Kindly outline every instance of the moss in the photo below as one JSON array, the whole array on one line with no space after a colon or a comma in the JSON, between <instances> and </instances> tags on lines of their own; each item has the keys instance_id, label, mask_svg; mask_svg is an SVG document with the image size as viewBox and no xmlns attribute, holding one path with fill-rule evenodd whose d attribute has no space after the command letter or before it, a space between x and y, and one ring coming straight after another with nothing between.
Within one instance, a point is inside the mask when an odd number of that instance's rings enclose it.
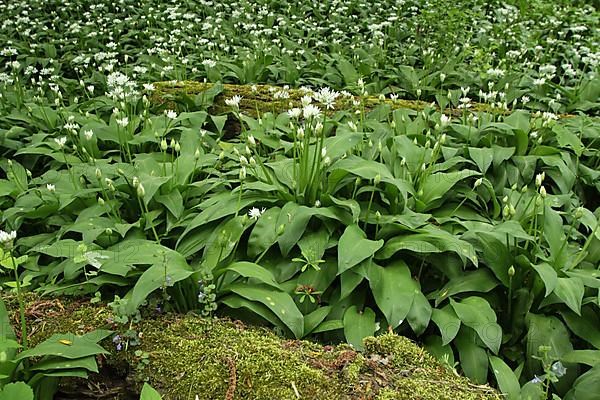
<instances>
[{"instance_id":1,"label":"moss","mask_svg":"<svg viewBox=\"0 0 600 400\"><path fill-rule=\"evenodd\" d=\"M272 112L281 113L293 107L301 107L301 98L306 94L300 89L289 89L289 98L283 99L274 99L273 92L282 88L276 86L268 85L244 85L224 84L222 92L215 97L211 112L217 114L230 111L230 107L225 104L225 99L236 95L241 96L240 109L245 114L257 117L258 113ZM155 82L155 89L150 98L153 104L167 108L174 108L174 102L183 95L192 96L199 94L213 87L215 84L190 81ZM364 108L365 111L370 111L381 105L387 105L392 109L407 109L415 111L422 111L431 104L420 100L388 99L382 99L377 96L356 96L352 98L340 96L336 101L336 110L346 110L353 111ZM493 109L489 105L474 103L472 111L503 113L501 109ZM454 110L457 115L461 115L462 110ZM354 101L358 101L361 105L355 106Z\"/></svg>"},{"instance_id":2,"label":"moss","mask_svg":"<svg viewBox=\"0 0 600 400\"><path fill-rule=\"evenodd\" d=\"M498 394L488 387L471 385L469 381L449 371L408 339L391 334L365 339L365 352L357 353L347 345L324 346L306 341L286 340L263 328L249 327L239 322L220 319L206 319L191 315L150 315L132 328L142 334L141 345L117 353L110 339L102 344L112 353L103 364L121 368L124 363L132 386L139 388L143 381L147 381L168 399L194 399L197 394L200 399L377 399L381 400L402 399L432 400L445 399L499 399ZM98 328L116 328L107 322L111 320L111 309L81 301L37 300L31 297L26 305L32 343L37 343L54 333L69 331L83 333ZM18 306L10 298L6 303L16 317ZM141 369L137 368L142 359L138 354L144 354L150 362Z\"/></svg>"}]
</instances>

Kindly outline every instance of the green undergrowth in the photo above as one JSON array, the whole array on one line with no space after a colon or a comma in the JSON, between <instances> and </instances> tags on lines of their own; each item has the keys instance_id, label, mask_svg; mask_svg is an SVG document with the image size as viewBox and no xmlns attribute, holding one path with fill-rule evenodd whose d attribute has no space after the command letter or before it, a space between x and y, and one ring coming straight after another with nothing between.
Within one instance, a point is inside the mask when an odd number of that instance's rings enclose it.
<instances>
[{"instance_id":1,"label":"green undergrowth","mask_svg":"<svg viewBox=\"0 0 600 400\"><path fill-rule=\"evenodd\" d=\"M441 400L446 399L500 399L495 391L486 386L474 385L433 359L428 353L406 338L391 334L364 339L365 351L358 354L349 345L325 346L305 341L282 339L266 328L250 327L236 321L203 318L193 315L156 314L148 316L131 327L141 334L140 344L118 352L109 338L102 344L112 353L102 365L125 370L137 388L146 380L161 393L165 399L194 399L197 394L200 399L381 399ZM111 324L112 312L109 308L84 301L63 302L58 300L43 300L31 297L27 305L31 342L36 344L54 334L67 331L82 334L101 327L120 331ZM16 311L16 301L9 300L7 305L11 310ZM140 369L142 358L150 361Z\"/></svg>"}]
</instances>

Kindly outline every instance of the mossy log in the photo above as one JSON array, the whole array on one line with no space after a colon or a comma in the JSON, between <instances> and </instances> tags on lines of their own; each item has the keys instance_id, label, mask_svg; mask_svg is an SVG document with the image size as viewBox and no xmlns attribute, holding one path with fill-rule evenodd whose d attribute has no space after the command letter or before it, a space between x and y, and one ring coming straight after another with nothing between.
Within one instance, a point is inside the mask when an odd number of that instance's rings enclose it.
<instances>
[{"instance_id":1,"label":"mossy log","mask_svg":"<svg viewBox=\"0 0 600 400\"><path fill-rule=\"evenodd\" d=\"M222 90L214 99L211 112L218 114L231 111L231 107L225 105L225 99L235 96L241 96L240 109L242 113L255 117L260 113L270 112L281 113L293 107L301 107L301 99L307 93L301 89L288 89L286 98L276 98L275 93L282 90L281 86L265 85L246 85L222 84ZM176 101L181 99L185 96L192 98L214 87L215 84L192 81L166 81L153 83L155 88L150 97L150 101L157 106L167 108L173 108ZM381 105L387 104L392 109L406 109L414 111L421 111L432 105L426 101L382 98L378 96L354 96L350 97L340 95L335 102L335 111L342 110L354 111L359 110L370 111ZM504 114L505 110L493 108L486 104L473 103L471 111L478 112L490 112ZM445 113L450 113L462 116L463 110L457 109L447 109ZM328 113L332 110L324 110Z\"/></svg>"},{"instance_id":2,"label":"mossy log","mask_svg":"<svg viewBox=\"0 0 600 400\"><path fill-rule=\"evenodd\" d=\"M265 328L247 326L238 321L185 315L151 313L131 327L140 337L140 344L117 352L113 342L108 338L102 345L112 353L101 361L101 375L115 376L106 372L107 368L121 372L121 376L126 376L129 395L112 393L110 399L129 399L145 380L162 394L164 399L251 399L259 400L288 399L303 399L454 400L458 399L469 400L500 399L500 395L488 386L474 385L435 360L424 350L406 338L391 334L364 339L365 351L357 352L347 345L325 346L309 342L282 338ZM27 303L27 312L30 342L36 344L55 333L73 332L79 335L98 328L108 328L122 334L130 326L118 328L113 322L111 309L103 305L95 305L85 301L72 301L32 299ZM84 390L80 388L75 397L65 395L74 381L63 387L62 398L84 398ZM16 328L16 301L8 299L7 305L14 314ZM100 376L91 376L92 382ZM92 398L101 398L97 392Z\"/></svg>"}]
</instances>

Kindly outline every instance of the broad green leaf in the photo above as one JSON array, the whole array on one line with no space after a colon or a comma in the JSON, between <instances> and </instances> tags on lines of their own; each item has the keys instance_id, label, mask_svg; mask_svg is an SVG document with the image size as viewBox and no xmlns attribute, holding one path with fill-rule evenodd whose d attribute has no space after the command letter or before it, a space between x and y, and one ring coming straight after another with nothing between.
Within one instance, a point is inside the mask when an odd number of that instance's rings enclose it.
<instances>
[{"instance_id":1,"label":"broad green leaf","mask_svg":"<svg viewBox=\"0 0 600 400\"><path fill-rule=\"evenodd\" d=\"M460 361L460 366L467 377L468 377L476 383L483 384L487 382L488 368L488 357L485 349L477 345L476 341L475 332L467 328L462 327L459 333L453 342L458 350Z\"/></svg>"},{"instance_id":2,"label":"broad green leaf","mask_svg":"<svg viewBox=\"0 0 600 400\"><path fill-rule=\"evenodd\" d=\"M144 383L142 390L140 394L140 400L161 400L162 398L158 392L147 383Z\"/></svg>"},{"instance_id":3,"label":"broad green leaf","mask_svg":"<svg viewBox=\"0 0 600 400\"><path fill-rule=\"evenodd\" d=\"M24 382L16 382L7 384L0 392L0 400L34 400L34 393L31 387Z\"/></svg>"},{"instance_id":4,"label":"broad green leaf","mask_svg":"<svg viewBox=\"0 0 600 400\"><path fill-rule=\"evenodd\" d=\"M561 358L562 363L584 364L593 367L600 364L600 350L574 350L564 354Z\"/></svg>"},{"instance_id":5,"label":"broad green leaf","mask_svg":"<svg viewBox=\"0 0 600 400\"><path fill-rule=\"evenodd\" d=\"M98 367L95 356L89 356L75 359L67 360L60 357L52 357L43 359L43 360L32 365L31 370L42 371L50 371L66 369L74 369L81 368L93 372L98 372Z\"/></svg>"},{"instance_id":6,"label":"broad green leaf","mask_svg":"<svg viewBox=\"0 0 600 400\"><path fill-rule=\"evenodd\" d=\"M600 392L600 367L598 365L577 378L573 385L571 390L564 396L564 400L597 400Z\"/></svg>"},{"instance_id":7,"label":"broad green leaf","mask_svg":"<svg viewBox=\"0 0 600 400\"><path fill-rule=\"evenodd\" d=\"M219 276L223 272L227 271L231 271L236 273L244 277L257 279L261 282L278 289L281 290L281 286L276 281L273 275L270 271L259 265L251 262L240 261L231 264L215 272L215 276Z\"/></svg>"},{"instance_id":8,"label":"broad green leaf","mask_svg":"<svg viewBox=\"0 0 600 400\"><path fill-rule=\"evenodd\" d=\"M578 315L573 312L565 311L560 312L566 324L572 332L592 345L597 349L600 349L600 321L592 309L587 306L582 310L581 315Z\"/></svg>"},{"instance_id":9,"label":"broad green leaf","mask_svg":"<svg viewBox=\"0 0 600 400\"><path fill-rule=\"evenodd\" d=\"M362 261L373 256L384 244L383 240L374 241L372 240L366 239L366 234L356 225L351 225L346 228L339 241L338 248L338 275L358 264Z\"/></svg>"},{"instance_id":10,"label":"broad green leaf","mask_svg":"<svg viewBox=\"0 0 600 400\"><path fill-rule=\"evenodd\" d=\"M443 344L441 337L436 335L430 335L425 338L424 345L425 349L441 362L445 364L449 367L454 367L455 363L454 354L453 350L451 346L447 344Z\"/></svg>"},{"instance_id":11,"label":"broad green leaf","mask_svg":"<svg viewBox=\"0 0 600 400\"><path fill-rule=\"evenodd\" d=\"M319 307L314 311L309 314L304 316L304 334L307 335L311 333L314 329L321 325L324 319L327 317L331 310L332 306L326 306L322 307Z\"/></svg>"},{"instance_id":12,"label":"broad green leaf","mask_svg":"<svg viewBox=\"0 0 600 400\"><path fill-rule=\"evenodd\" d=\"M496 314L486 300L480 297L474 296L463 299L460 303L450 299L450 303L456 314L463 324L475 330L480 338L486 345L491 350L496 354L498 353L502 339L502 328L496 322Z\"/></svg>"},{"instance_id":13,"label":"broad green leaf","mask_svg":"<svg viewBox=\"0 0 600 400\"><path fill-rule=\"evenodd\" d=\"M0 355L4 356L7 361L12 361L17 353L18 344L16 341L16 336L13 330L10 317L3 300L0 297ZM2 375L10 376L16 367L16 364L10 362L0 362L0 385L10 382L8 379L2 378Z\"/></svg>"},{"instance_id":14,"label":"broad green leaf","mask_svg":"<svg viewBox=\"0 0 600 400\"><path fill-rule=\"evenodd\" d=\"M401 250L406 250L418 253L431 253L454 252L465 262L468 258L473 264L477 266L478 262L477 256L474 248L469 242L462 240L456 236L436 227L431 226L419 229L419 233L403 235L398 235L387 241L383 247L376 255L376 259L389 259L397 252Z\"/></svg>"},{"instance_id":15,"label":"broad green leaf","mask_svg":"<svg viewBox=\"0 0 600 400\"><path fill-rule=\"evenodd\" d=\"M462 180L475 175L479 175L478 172L470 170L462 170L446 173L436 173L429 175L424 179L420 189L423 194L419 199L417 206L417 211L422 212L432 208L433 206L433 202L441 198L449 192L452 187Z\"/></svg>"},{"instance_id":16,"label":"broad green leaf","mask_svg":"<svg viewBox=\"0 0 600 400\"><path fill-rule=\"evenodd\" d=\"M461 321L456 314L450 305L447 305L439 309L433 308L431 318L438 327L442 338L442 345L447 345L455 338L459 331L461 325Z\"/></svg>"},{"instance_id":17,"label":"broad green leaf","mask_svg":"<svg viewBox=\"0 0 600 400\"><path fill-rule=\"evenodd\" d=\"M495 356L489 355L490 366L493 372L501 392L506 395L509 400L520 400L520 390L521 388L517 377L511 369L502 359Z\"/></svg>"},{"instance_id":18,"label":"broad green leaf","mask_svg":"<svg viewBox=\"0 0 600 400\"><path fill-rule=\"evenodd\" d=\"M249 300L260 302L269 308L292 332L297 339L303 337L304 321L304 317L298 309L292 298L289 294L276 290L272 288L258 285L250 286L246 284L236 284L229 285L229 290Z\"/></svg>"},{"instance_id":19,"label":"broad green leaf","mask_svg":"<svg viewBox=\"0 0 600 400\"><path fill-rule=\"evenodd\" d=\"M277 222L282 208L277 207L273 207L266 210L260 217L255 224L250 234L248 241L248 255L254 258L277 242L278 234L278 227Z\"/></svg>"},{"instance_id":20,"label":"broad green leaf","mask_svg":"<svg viewBox=\"0 0 600 400\"><path fill-rule=\"evenodd\" d=\"M420 293L416 283L412 279L410 271L406 264L402 261L397 261L385 267L382 267L373 263L366 266L366 271L370 286L377 305L384 315L389 325L395 328L401 324L407 316L412 306L414 299L416 293Z\"/></svg>"},{"instance_id":21,"label":"broad green leaf","mask_svg":"<svg viewBox=\"0 0 600 400\"><path fill-rule=\"evenodd\" d=\"M268 307L261 303L247 299L236 294L230 294L219 300L219 302L231 308L235 309L244 308L262 318L274 326L279 327L283 331L288 331L286 326Z\"/></svg>"},{"instance_id":22,"label":"broad green leaf","mask_svg":"<svg viewBox=\"0 0 600 400\"><path fill-rule=\"evenodd\" d=\"M481 292L483 293L488 292L496 287L498 283L495 277L486 269L478 269L478 270L466 273L462 276L451 279L439 292L436 301L436 306L442 302L443 300L456 294L467 292Z\"/></svg>"},{"instance_id":23,"label":"broad green leaf","mask_svg":"<svg viewBox=\"0 0 600 400\"><path fill-rule=\"evenodd\" d=\"M539 400L545 398L545 393L542 387L542 383L527 382L522 388L520 394L520 400Z\"/></svg>"},{"instance_id":24,"label":"broad green leaf","mask_svg":"<svg viewBox=\"0 0 600 400\"><path fill-rule=\"evenodd\" d=\"M545 295L546 297L553 292L556 286L558 279L557 274L553 267L546 263L542 263L537 265L532 264L531 266L534 268L544 283L545 287Z\"/></svg>"},{"instance_id":25,"label":"broad green leaf","mask_svg":"<svg viewBox=\"0 0 600 400\"><path fill-rule=\"evenodd\" d=\"M573 350L568 331L559 319L549 316L540 315L529 313L526 318L528 330L527 337L527 362L535 366L539 366L539 362L532 357L539 357L539 346L548 346L551 348L547 355L552 359L560 359L562 355L567 353ZM531 368L534 370L538 370L538 368Z\"/></svg>"},{"instance_id":26,"label":"broad green leaf","mask_svg":"<svg viewBox=\"0 0 600 400\"><path fill-rule=\"evenodd\" d=\"M471 158L477 165L481 173L485 174L487 171L493 160L494 153L491 148L487 148L469 147L469 154Z\"/></svg>"},{"instance_id":27,"label":"broad green leaf","mask_svg":"<svg viewBox=\"0 0 600 400\"><path fill-rule=\"evenodd\" d=\"M129 311L132 312L144 302L150 293L159 288L170 286L189 277L194 271L187 263L184 257L175 251L162 249L163 254L161 258L160 253L154 261L153 265L144 271L128 294L132 298L128 305Z\"/></svg>"},{"instance_id":28,"label":"broad green leaf","mask_svg":"<svg viewBox=\"0 0 600 400\"><path fill-rule=\"evenodd\" d=\"M374 311L367 307L363 312L359 311L356 306L351 306L346 311L343 318L344 334L348 343L350 343L355 349L360 350L364 349L362 341L366 337L374 335L376 329L375 324L375 315Z\"/></svg>"},{"instance_id":29,"label":"broad green leaf","mask_svg":"<svg viewBox=\"0 0 600 400\"><path fill-rule=\"evenodd\" d=\"M554 293L558 297L572 310L579 315L581 315L581 305L585 289L581 279L574 277L568 278L558 278Z\"/></svg>"},{"instance_id":30,"label":"broad green leaf","mask_svg":"<svg viewBox=\"0 0 600 400\"><path fill-rule=\"evenodd\" d=\"M340 221L346 225L352 224L352 216L339 207L326 207L312 208L304 206L300 206L293 202L287 202L281 210L277 224L278 227L282 225L284 226L283 234L278 237L278 244L283 255L286 256L289 252L298 242L303 235L310 219L314 216L319 216L327 219L331 219Z\"/></svg>"},{"instance_id":31,"label":"broad green leaf","mask_svg":"<svg viewBox=\"0 0 600 400\"><path fill-rule=\"evenodd\" d=\"M180 193L177 189L172 189L168 194L155 196L156 201L162 204L178 219L183 215L184 209L183 199Z\"/></svg>"},{"instance_id":32,"label":"broad green leaf","mask_svg":"<svg viewBox=\"0 0 600 400\"><path fill-rule=\"evenodd\" d=\"M415 290L415 293L412 305L408 314L407 315L407 319L414 333L419 336L425 331L429 324L432 314L432 307L427 299L420 290Z\"/></svg>"},{"instance_id":33,"label":"broad green leaf","mask_svg":"<svg viewBox=\"0 0 600 400\"><path fill-rule=\"evenodd\" d=\"M89 356L93 356L99 354L107 354L108 352L96 343L83 336L79 336L69 333L64 334L55 334L33 348L24 351L18 354L15 358L16 361L31 357L54 356L58 356L67 359L76 359Z\"/></svg>"},{"instance_id":34,"label":"broad green leaf","mask_svg":"<svg viewBox=\"0 0 600 400\"><path fill-rule=\"evenodd\" d=\"M342 329L344 328L344 325L342 320L327 320L318 325L312 332L313 334L324 332Z\"/></svg>"}]
</instances>

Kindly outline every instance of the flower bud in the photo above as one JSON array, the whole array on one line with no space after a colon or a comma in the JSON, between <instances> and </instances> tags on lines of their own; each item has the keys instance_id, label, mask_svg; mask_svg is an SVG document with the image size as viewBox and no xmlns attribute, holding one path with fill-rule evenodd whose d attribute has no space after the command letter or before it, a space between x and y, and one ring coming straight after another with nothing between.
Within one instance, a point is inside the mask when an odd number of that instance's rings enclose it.
<instances>
[{"instance_id":1,"label":"flower bud","mask_svg":"<svg viewBox=\"0 0 600 400\"><path fill-rule=\"evenodd\" d=\"M145 195L145 190L142 184L140 183L137 188L137 193L138 197L143 198Z\"/></svg>"},{"instance_id":2,"label":"flower bud","mask_svg":"<svg viewBox=\"0 0 600 400\"><path fill-rule=\"evenodd\" d=\"M375 176L374 181L374 185L378 185L381 181L381 176L379 173Z\"/></svg>"},{"instance_id":3,"label":"flower bud","mask_svg":"<svg viewBox=\"0 0 600 400\"><path fill-rule=\"evenodd\" d=\"M508 270L508 273L509 277L513 277L514 276L516 271L515 270L514 266L511 265Z\"/></svg>"}]
</instances>

